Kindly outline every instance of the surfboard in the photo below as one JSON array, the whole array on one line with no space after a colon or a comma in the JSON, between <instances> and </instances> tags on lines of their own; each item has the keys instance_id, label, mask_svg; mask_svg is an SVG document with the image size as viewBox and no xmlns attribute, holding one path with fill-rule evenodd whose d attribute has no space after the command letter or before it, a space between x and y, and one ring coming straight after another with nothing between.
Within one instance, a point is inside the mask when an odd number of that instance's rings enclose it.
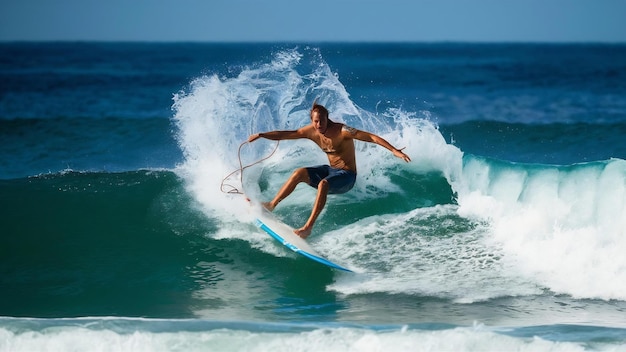
<instances>
[{"instance_id":1,"label":"surfboard","mask_svg":"<svg viewBox=\"0 0 626 352\"><path fill-rule=\"evenodd\" d=\"M255 220L255 225L268 234L278 242L287 248L309 259L332 268L348 272L353 272L353 271L329 260L316 253L315 251L305 240L298 236L293 232L293 228L281 222L265 209L264 208Z\"/></svg>"}]
</instances>

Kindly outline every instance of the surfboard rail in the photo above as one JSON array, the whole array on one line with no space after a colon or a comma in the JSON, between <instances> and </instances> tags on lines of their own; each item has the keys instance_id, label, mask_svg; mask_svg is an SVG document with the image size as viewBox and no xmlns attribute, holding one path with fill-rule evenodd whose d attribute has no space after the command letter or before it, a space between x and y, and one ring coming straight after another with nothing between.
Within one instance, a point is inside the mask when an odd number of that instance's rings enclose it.
<instances>
[{"instance_id":1,"label":"surfboard rail","mask_svg":"<svg viewBox=\"0 0 626 352\"><path fill-rule=\"evenodd\" d=\"M260 218L255 218L255 225L271 236L273 238L284 246L295 252L308 258L312 260L325 265L332 268L348 272L354 272L349 269L337 264L330 261L320 256L311 249L306 250L293 243L286 239L273 229Z\"/></svg>"}]
</instances>

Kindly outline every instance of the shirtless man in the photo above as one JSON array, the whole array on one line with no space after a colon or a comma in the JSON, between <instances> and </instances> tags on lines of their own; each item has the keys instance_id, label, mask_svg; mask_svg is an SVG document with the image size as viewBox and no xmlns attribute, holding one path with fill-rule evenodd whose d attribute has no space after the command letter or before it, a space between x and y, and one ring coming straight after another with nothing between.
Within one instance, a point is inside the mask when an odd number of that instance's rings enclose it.
<instances>
[{"instance_id":1,"label":"shirtless man","mask_svg":"<svg viewBox=\"0 0 626 352\"><path fill-rule=\"evenodd\" d=\"M306 238L311 234L314 223L324 207L328 194L340 194L349 191L354 185L357 173L354 139L377 144L391 151L393 155L409 163L410 158L399 149L394 147L384 139L374 134L349 127L343 124L330 121L328 111L325 107L314 102L313 106L310 112L311 124L297 130L287 131L277 131L258 133L250 136L248 141L252 142L260 138L265 138L271 140L283 140L307 138L314 142L327 154L329 165L325 165L296 169L276 195L273 200L263 204L271 212L284 199L292 193L297 185L302 182L306 183L318 190L315 202L309 218L303 227L294 231L299 237Z\"/></svg>"}]
</instances>

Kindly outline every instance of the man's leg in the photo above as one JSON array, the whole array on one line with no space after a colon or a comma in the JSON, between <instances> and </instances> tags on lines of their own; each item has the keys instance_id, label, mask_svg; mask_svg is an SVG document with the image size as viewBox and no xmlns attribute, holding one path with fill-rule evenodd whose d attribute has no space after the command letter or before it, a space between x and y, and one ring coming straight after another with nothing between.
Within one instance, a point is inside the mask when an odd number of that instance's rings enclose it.
<instances>
[{"instance_id":1,"label":"man's leg","mask_svg":"<svg viewBox=\"0 0 626 352\"><path fill-rule=\"evenodd\" d=\"M263 203L264 207L270 211L273 211L276 206L284 199L291 194L299 183L303 182L309 184L309 178L308 171L304 168L300 168L295 170L285 184L281 188L272 201L265 203Z\"/></svg>"},{"instance_id":2,"label":"man's leg","mask_svg":"<svg viewBox=\"0 0 626 352\"><path fill-rule=\"evenodd\" d=\"M313 226L316 220L323 209L325 205L329 189L328 181L324 179L325 180L320 181L316 198L311 214L309 218L303 227L294 231L294 233L301 237L305 239L311 234Z\"/></svg>"}]
</instances>

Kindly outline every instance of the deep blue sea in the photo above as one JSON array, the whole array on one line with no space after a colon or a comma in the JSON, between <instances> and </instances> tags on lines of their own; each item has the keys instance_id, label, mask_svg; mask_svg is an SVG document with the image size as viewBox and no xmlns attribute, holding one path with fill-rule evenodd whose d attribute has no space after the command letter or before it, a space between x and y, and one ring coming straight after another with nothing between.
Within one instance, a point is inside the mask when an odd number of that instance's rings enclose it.
<instances>
[{"instance_id":1,"label":"deep blue sea","mask_svg":"<svg viewBox=\"0 0 626 352\"><path fill-rule=\"evenodd\" d=\"M0 44L0 351L626 351L626 65L626 44L321 43L4 43ZM406 164L379 146L357 141L358 178L355 188L344 195L331 195L308 242L320 253L356 273L335 271L284 249L256 227L244 196L227 192L235 189L270 200L294 168L323 163L326 156L307 140L243 143L251 133L280 129L296 129L310 122L308 112L315 98L330 110L330 118L382 136L413 158ZM299 227L309 216L316 190L302 185L274 210L277 218ZM268 159L228 177L232 172L270 155Z\"/></svg>"}]
</instances>

